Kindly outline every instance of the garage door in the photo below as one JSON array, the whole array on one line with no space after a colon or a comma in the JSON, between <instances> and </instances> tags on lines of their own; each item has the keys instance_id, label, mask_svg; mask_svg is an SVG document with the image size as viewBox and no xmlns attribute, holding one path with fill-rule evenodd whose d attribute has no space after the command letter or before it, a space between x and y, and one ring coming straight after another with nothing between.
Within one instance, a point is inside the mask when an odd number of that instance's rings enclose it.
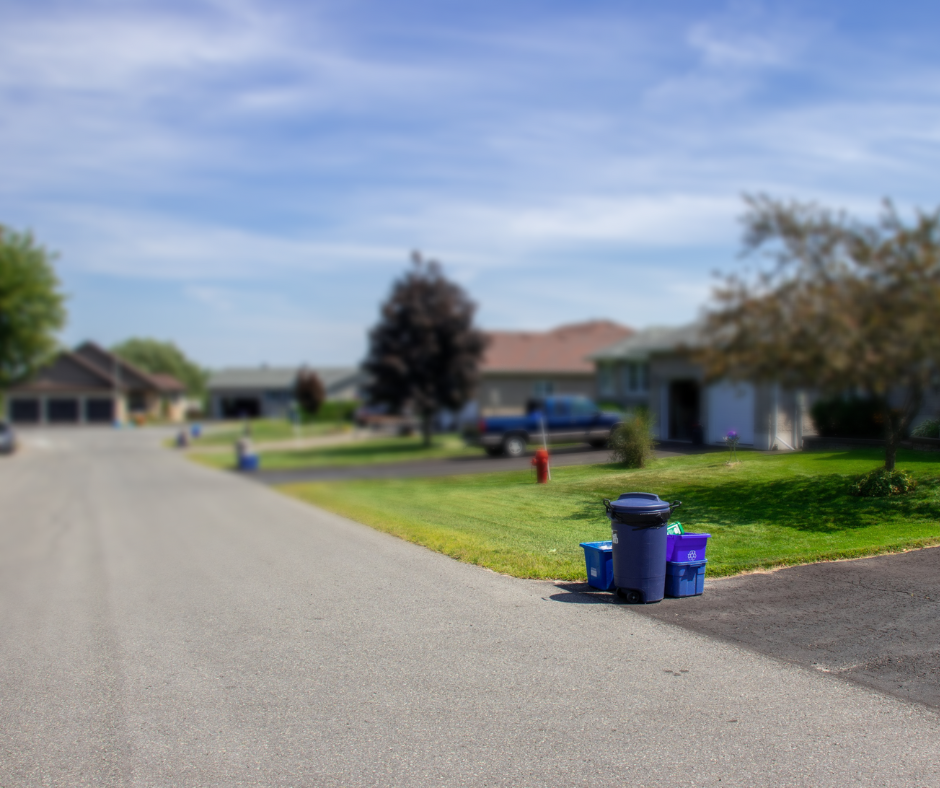
<instances>
[{"instance_id":1,"label":"garage door","mask_svg":"<svg viewBox=\"0 0 940 788\"><path fill-rule=\"evenodd\" d=\"M752 384L723 382L710 387L708 393L708 442L713 443L721 442L730 430L736 431L742 444L754 445L754 388Z\"/></svg>"},{"instance_id":2,"label":"garage door","mask_svg":"<svg viewBox=\"0 0 940 788\"><path fill-rule=\"evenodd\" d=\"M114 415L113 400L110 398L91 398L86 400L85 407L86 411L85 416L87 422L94 423L109 423L113 421Z\"/></svg>"},{"instance_id":3,"label":"garage door","mask_svg":"<svg viewBox=\"0 0 940 788\"><path fill-rule=\"evenodd\" d=\"M47 421L50 423L77 423L79 419L79 401L75 398L52 398L47 401Z\"/></svg>"},{"instance_id":4,"label":"garage door","mask_svg":"<svg viewBox=\"0 0 940 788\"><path fill-rule=\"evenodd\" d=\"M20 399L12 399L10 403L10 418L13 423L24 424L34 424L39 422L40 418L40 403L38 399L34 398L24 398Z\"/></svg>"}]
</instances>

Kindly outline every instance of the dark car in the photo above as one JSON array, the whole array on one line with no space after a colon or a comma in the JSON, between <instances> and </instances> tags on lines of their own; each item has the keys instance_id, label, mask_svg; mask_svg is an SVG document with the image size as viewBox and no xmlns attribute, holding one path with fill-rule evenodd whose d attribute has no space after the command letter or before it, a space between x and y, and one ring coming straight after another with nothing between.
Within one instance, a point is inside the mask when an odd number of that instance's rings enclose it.
<instances>
[{"instance_id":1,"label":"dark car","mask_svg":"<svg viewBox=\"0 0 940 788\"><path fill-rule=\"evenodd\" d=\"M11 454L17 449L17 441L15 433L10 425L6 422L0 421L0 454Z\"/></svg>"}]
</instances>

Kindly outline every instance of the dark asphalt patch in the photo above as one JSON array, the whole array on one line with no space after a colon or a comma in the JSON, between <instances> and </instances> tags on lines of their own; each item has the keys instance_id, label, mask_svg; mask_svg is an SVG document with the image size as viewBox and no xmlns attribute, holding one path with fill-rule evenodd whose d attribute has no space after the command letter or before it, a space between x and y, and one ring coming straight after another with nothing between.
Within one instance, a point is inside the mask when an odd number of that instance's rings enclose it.
<instances>
[{"instance_id":1,"label":"dark asphalt patch","mask_svg":"<svg viewBox=\"0 0 940 788\"><path fill-rule=\"evenodd\" d=\"M850 561L815 564L706 582L703 596L667 600L647 606L624 606L637 613L740 645L767 655L804 665L909 700L940 709L940 547ZM580 598L587 604L613 600L611 594L592 593L586 584L557 584L567 592L551 597L561 602Z\"/></svg>"}]
</instances>

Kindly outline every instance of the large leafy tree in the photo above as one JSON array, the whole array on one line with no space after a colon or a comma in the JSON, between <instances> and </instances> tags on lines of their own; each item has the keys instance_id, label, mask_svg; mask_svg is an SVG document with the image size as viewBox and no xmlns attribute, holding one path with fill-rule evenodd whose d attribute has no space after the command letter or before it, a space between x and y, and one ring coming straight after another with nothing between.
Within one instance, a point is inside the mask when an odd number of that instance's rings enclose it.
<instances>
[{"instance_id":1,"label":"large leafy tree","mask_svg":"<svg viewBox=\"0 0 940 788\"><path fill-rule=\"evenodd\" d=\"M175 343L147 338L131 338L112 347L111 352L147 373L172 375L185 385L187 392L193 396L204 396L208 376L206 371L187 357Z\"/></svg>"},{"instance_id":2,"label":"large leafy tree","mask_svg":"<svg viewBox=\"0 0 940 788\"><path fill-rule=\"evenodd\" d=\"M33 375L42 364L50 359L57 349L56 332L63 327L66 317L64 298L52 263L55 256L36 243L31 233L20 233L0 225L0 391Z\"/></svg>"},{"instance_id":3,"label":"large leafy tree","mask_svg":"<svg viewBox=\"0 0 940 788\"><path fill-rule=\"evenodd\" d=\"M396 413L408 405L420 416L425 444L430 444L433 418L440 409L458 409L466 403L476 386L478 365L485 346L485 336L474 327L475 307L461 287L447 279L436 261L426 261L415 252L411 269L393 285L390 296L381 307L380 320L370 333L368 355L363 367L370 376L368 392L371 402L386 404Z\"/></svg>"},{"instance_id":4,"label":"large leafy tree","mask_svg":"<svg viewBox=\"0 0 940 788\"><path fill-rule=\"evenodd\" d=\"M917 212L912 222L905 222L889 201L877 222L864 222L814 204L781 201L760 196L747 198L748 210L745 216L744 253L757 263L751 270L728 276L715 291L715 303L706 318L707 349L701 354L710 378L749 378L833 395L849 393L879 401L885 440L885 468L894 469L898 444L906 435L940 369L940 331L936 330L940 307L940 212Z\"/></svg>"}]
</instances>

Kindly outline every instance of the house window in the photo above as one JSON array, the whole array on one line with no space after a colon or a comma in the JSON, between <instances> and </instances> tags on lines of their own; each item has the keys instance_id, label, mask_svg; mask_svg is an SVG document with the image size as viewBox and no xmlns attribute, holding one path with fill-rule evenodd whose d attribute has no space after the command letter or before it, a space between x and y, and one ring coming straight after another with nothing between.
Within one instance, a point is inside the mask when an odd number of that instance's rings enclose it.
<instances>
[{"instance_id":1,"label":"house window","mask_svg":"<svg viewBox=\"0 0 940 788\"><path fill-rule=\"evenodd\" d=\"M605 364L598 367L598 389L601 396L614 396L614 385L613 370L611 366Z\"/></svg>"},{"instance_id":2,"label":"house window","mask_svg":"<svg viewBox=\"0 0 940 788\"><path fill-rule=\"evenodd\" d=\"M145 412L147 409L147 398L145 392L134 391L129 394L127 402L128 402L128 410L133 413Z\"/></svg>"},{"instance_id":3,"label":"house window","mask_svg":"<svg viewBox=\"0 0 940 788\"><path fill-rule=\"evenodd\" d=\"M533 385L533 395L539 397L552 396L554 389L553 381L547 380L542 380L540 381L536 381Z\"/></svg>"},{"instance_id":4,"label":"house window","mask_svg":"<svg viewBox=\"0 0 940 788\"><path fill-rule=\"evenodd\" d=\"M649 384L649 368L648 364L640 362L629 362L624 365L622 374L624 390L630 393L648 392Z\"/></svg>"}]
</instances>

